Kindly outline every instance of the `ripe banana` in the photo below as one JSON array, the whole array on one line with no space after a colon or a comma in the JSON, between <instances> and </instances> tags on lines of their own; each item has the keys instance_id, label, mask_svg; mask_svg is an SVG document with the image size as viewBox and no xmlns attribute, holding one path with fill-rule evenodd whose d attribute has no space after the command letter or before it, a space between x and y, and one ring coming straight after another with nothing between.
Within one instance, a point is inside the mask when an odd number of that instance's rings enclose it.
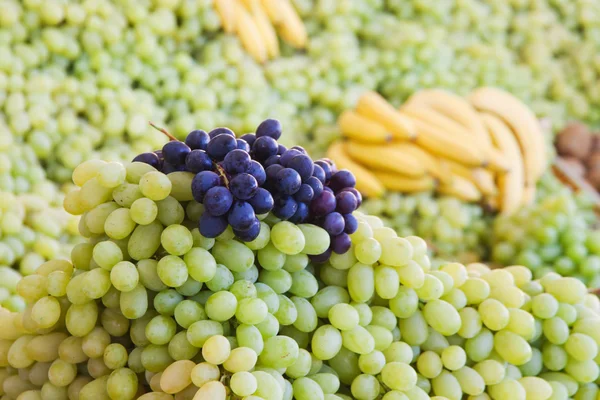
<instances>
[{"instance_id":1,"label":"ripe banana","mask_svg":"<svg viewBox=\"0 0 600 400\"><path fill-rule=\"evenodd\" d=\"M464 201L471 202L475 202L480 201L482 197L481 192L477 189L475 185L468 180L460 176L455 175L452 180L450 184L445 185L441 185L436 189L439 193L456 197Z\"/></svg>"},{"instance_id":2,"label":"ripe banana","mask_svg":"<svg viewBox=\"0 0 600 400\"><path fill-rule=\"evenodd\" d=\"M260 62L265 62L267 59L267 48L259 29L256 24L251 15L241 3L236 1L234 4L235 16L235 25L236 31L243 45L254 59Z\"/></svg>"},{"instance_id":3,"label":"ripe banana","mask_svg":"<svg viewBox=\"0 0 600 400\"><path fill-rule=\"evenodd\" d=\"M283 12L281 9L281 0L261 0L261 2L270 19L273 24L277 24L281 22Z\"/></svg>"},{"instance_id":4,"label":"ripe banana","mask_svg":"<svg viewBox=\"0 0 600 400\"><path fill-rule=\"evenodd\" d=\"M262 7L259 0L252 0L250 4L250 12L255 23L266 46L267 52L269 58L275 58L280 55L278 39L274 28L266 12ZM246 0L247 3L250 0Z\"/></svg>"},{"instance_id":5,"label":"ripe banana","mask_svg":"<svg viewBox=\"0 0 600 400\"><path fill-rule=\"evenodd\" d=\"M279 19L278 24L279 32L281 36L287 43L296 48L305 48L308 42L308 37L306 29L303 22L300 18L290 1L291 0L277 0L279 4L278 7Z\"/></svg>"},{"instance_id":6,"label":"ripe banana","mask_svg":"<svg viewBox=\"0 0 600 400\"><path fill-rule=\"evenodd\" d=\"M425 176L418 178L413 178L388 172L378 171L374 171L375 177L381 181L386 188L386 189L406 193L413 193L433 190L435 187L435 180L429 176Z\"/></svg>"},{"instance_id":7,"label":"ripe banana","mask_svg":"<svg viewBox=\"0 0 600 400\"><path fill-rule=\"evenodd\" d=\"M393 147L362 144L361 143L349 141L345 146L346 151L351 158L367 167L375 169L393 172L409 177L420 177L426 175L426 168L420 163L418 159L407 154L403 154Z\"/></svg>"},{"instance_id":8,"label":"ripe banana","mask_svg":"<svg viewBox=\"0 0 600 400\"><path fill-rule=\"evenodd\" d=\"M419 160L427 172L439 181L448 184L451 180L451 175L448 168L442 164L439 160L415 144L408 142L401 142L397 143L393 143L391 146L400 152L413 157Z\"/></svg>"},{"instance_id":9,"label":"ripe banana","mask_svg":"<svg viewBox=\"0 0 600 400\"><path fill-rule=\"evenodd\" d=\"M348 169L355 175L357 183L356 188L367 197L377 198L382 196L385 191L383 184L369 171L360 165L351 160L349 156L347 155L343 143L339 141L330 145L330 146L327 152L327 157L334 161L339 169Z\"/></svg>"},{"instance_id":10,"label":"ripe banana","mask_svg":"<svg viewBox=\"0 0 600 400\"><path fill-rule=\"evenodd\" d=\"M442 160L442 163L446 163L452 173L470 181L480 190L483 195L487 197L496 195L497 190L494 181L494 176L489 170L482 168L468 168L461 164L451 160Z\"/></svg>"},{"instance_id":11,"label":"ripe banana","mask_svg":"<svg viewBox=\"0 0 600 400\"><path fill-rule=\"evenodd\" d=\"M382 125L365 117L360 115L353 111L347 110L342 113L338 119L338 125L343 135L350 139L354 139L360 142L378 144L388 143L392 138L392 136L386 128Z\"/></svg>"},{"instance_id":12,"label":"ripe banana","mask_svg":"<svg viewBox=\"0 0 600 400\"><path fill-rule=\"evenodd\" d=\"M494 114L504 120L512 130L518 141L522 152L525 165L525 181L528 186L535 185L536 181L543 173L546 167L547 161L543 133L540 125L532 111L522 102L511 94L500 89L489 87L483 87L476 90L470 94L468 98L471 103L476 109Z\"/></svg>"},{"instance_id":13,"label":"ripe banana","mask_svg":"<svg viewBox=\"0 0 600 400\"><path fill-rule=\"evenodd\" d=\"M531 204L535 201L536 195L536 188L535 184L530 186L526 186L524 189L523 197L521 205L526 206Z\"/></svg>"},{"instance_id":14,"label":"ripe banana","mask_svg":"<svg viewBox=\"0 0 600 400\"><path fill-rule=\"evenodd\" d=\"M236 0L215 0L215 8L220 17L223 28L226 33L233 33L235 30L235 19L236 21L235 12L235 4Z\"/></svg>"},{"instance_id":15,"label":"ripe banana","mask_svg":"<svg viewBox=\"0 0 600 400\"><path fill-rule=\"evenodd\" d=\"M410 119L400 113L380 95L374 91L370 91L365 93L360 97L356 107L357 113L363 116L379 123L383 125L393 134L395 139L414 139L416 136L416 131Z\"/></svg>"},{"instance_id":16,"label":"ripe banana","mask_svg":"<svg viewBox=\"0 0 600 400\"><path fill-rule=\"evenodd\" d=\"M481 152L471 146L471 142L456 139L448 135L442 130L435 126L424 121L413 119L412 121L417 129L418 134L415 140L416 144L423 148L429 152L443 158L447 158L466 165L470 167L476 167L485 166L486 161Z\"/></svg>"},{"instance_id":17,"label":"ripe banana","mask_svg":"<svg viewBox=\"0 0 600 400\"><path fill-rule=\"evenodd\" d=\"M492 114L482 112L480 115L489 133L494 145L510 160L511 166L511 170L506 173L500 173L498 176L498 184L499 190L498 203L501 214L509 215L517 211L523 203L525 197L524 178L524 164L520 148L517 140L508 126L499 118Z\"/></svg>"}]
</instances>

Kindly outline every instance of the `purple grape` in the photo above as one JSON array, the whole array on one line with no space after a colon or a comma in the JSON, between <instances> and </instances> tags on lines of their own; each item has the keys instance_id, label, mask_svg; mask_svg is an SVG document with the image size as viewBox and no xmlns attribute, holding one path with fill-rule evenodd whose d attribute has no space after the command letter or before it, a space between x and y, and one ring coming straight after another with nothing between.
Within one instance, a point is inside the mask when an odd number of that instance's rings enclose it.
<instances>
[{"instance_id":1,"label":"purple grape","mask_svg":"<svg viewBox=\"0 0 600 400\"><path fill-rule=\"evenodd\" d=\"M237 148L237 143L235 137L228 134L220 134L220 135L213 137L209 143L206 150L210 157L218 161L224 160L225 155Z\"/></svg>"},{"instance_id":2,"label":"purple grape","mask_svg":"<svg viewBox=\"0 0 600 400\"><path fill-rule=\"evenodd\" d=\"M334 194L333 190L328 186L324 186L323 189L323 191L330 192L328 193Z\"/></svg>"},{"instance_id":3,"label":"purple grape","mask_svg":"<svg viewBox=\"0 0 600 400\"><path fill-rule=\"evenodd\" d=\"M296 211L293 216L289 218L289 221L297 224L305 222L308 218L309 216L309 209L306 203L298 203L298 207Z\"/></svg>"},{"instance_id":4,"label":"purple grape","mask_svg":"<svg viewBox=\"0 0 600 400\"><path fill-rule=\"evenodd\" d=\"M309 257L312 262L317 263L323 263L329 260L329 259L331 255L332 251L331 249L327 249L326 251L318 255L310 255Z\"/></svg>"},{"instance_id":5,"label":"purple grape","mask_svg":"<svg viewBox=\"0 0 600 400\"><path fill-rule=\"evenodd\" d=\"M281 156L279 155L275 155L268 158L264 161L263 166L266 168L270 166L270 165L279 164Z\"/></svg>"},{"instance_id":6,"label":"purple grape","mask_svg":"<svg viewBox=\"0 0 600 400\"><path fill-rule=\"evenodd\" d=\"M278 146L278 150L277 154L280 155L282 155L287 149L284 145L280 144Z\"/></svg>"},{"instance_id":7,"label":"purple grape","mask_svg":"<svg viewBox=\"0 0 600 400\"><path fill-rule=\"evenodd\" d=\"M230 180L229 185L230 190L234 197L241 200L248 200L256 194L258 188L258 184L256 180L252 175L246 173L242 173L235 176Z\"/></svg>"},{"instance_id":8,"label":"purple grape","mask_svg":"<svg viewBox=\"0 0 600 400\"><path fill-rule=\"evenodd\" d=\"M243 231L249 229L254 221L256 220L256 216L253 208L248 202L242 201L235 201L232 206L230 211L228 215L228 222L234 230Z\"/></svg>"},{"instance_id":9,"label":"purple grape","mask_svg":"<svg viewBox=\"0 0 600 400\"><path fill-rule=\"evenodd\" d=\"M165 174L169 174L173 172L184 171L185 169L185 165L181 165L175 166L170 163L166 162L168 161L163 161L161 168L161 172Z\"/></svg>"},{"instance_id":10,"label":"purple grape","mask_svg":"<svg viewBox=\"0 0 600 400\"><path fill-rule=\"evenodd\" d=\"M267 166L265 170L267 178L267 179L271 180L275 180L276 178L277 173L284 169L283 165L278 164L274 164L274 165Z\"/></svg>"},{"instance_id":11,"label":"purple grape","mask_svg":"<svg viewBox=\"0 0 600 400\"><path fill-rule=\"evenodd\" d=\"M345 223L343 216L337 212L332 212L325 216L323 221L322 226L331 236L336 236L340 234L344 231Z\"/></svg>"},{"instance_id":12,"label":"purple grape","mask_svg":"<svg viewBox=\"0 0 600 400\"><path fill-rule=\"evenodd\" d=\"M179 141L170 141L163 146L162 151L165 161L175 166L184 165L187 155L191 152L191 148L184 143Z\"/></svg>"},{"instance_id":13,"label":"purple grape","mask_svg":"<svg viewBox=\"0 0 600 400\"><path fill-rule=\"evenodd\" d=\"M196 201L202 203L206 194L208 190L212 188L220 185L220 177L215 173L211 171L203 171L197 174L196 174L192 181L192 195Z\"/></svg>"},{"instance_id":14,"label":"purple grape","mask_svg":"<svg viewBox=\"0 0 600 400\"><path fill-rule=\"evenodd\" d=\"M339 171L332 175L330 180L329 185L335 193L345 188L350 188L356 186L356 180L353 174L349 171L344 169Z\"/></svg>"},{"instance_id":15,"label":"purple grape","mask_svg":"<svg viewBox=\"0 0 600 400\"><path fill-rule=\"evenodd\" d=\"M319 165L315 163L313 167L314 168L313 172L313 176L318 179L321 183L325 183L326 182L326 178L325 173L322 167Z\"/></svg>"},{"instance_id":16,"label":"purple grape","mask_svg":"<svg viewBox=\"0 0 600 400\"><path fill-rule=\"evenodd\" d=\"M301 146L293 146L291 149L297 150L303 154L308 154L306 150Z\"/></svg>"},{"instance_id":17,"label":"purple grape","mask_svg":"<svg viewBox=\"0 0 600 400\"><path fill-rule=\"evenodd\" d=\"M341 191L342 192L348 192L352 193L355 197L357 201L357 207L361 207L360 206L362 203L362 195L356 188L352 187L353 188L346 188Z\"/></svg>"},{"instance_id":18,"label":"purple grape","mask_svg":"<svg viewBox=\"0 0 600 400\"><path fill-rule=\"evenodd\" d=\"M311 186L307 184L301 184L300 188L296 194L295 193L294 198L299 202L304 203L308 203L312 200L314 196L314 192Z\"/></svg>"},{"instance_id":19,"label":"purple grape","mask_svg":"<svg viewBox=\"0 0 600 400\"><path fill-rule=\"evenodd\" d=\"M310 186L313 190L314 194L313 197L317 197L320 196L323 191L323 185L321 181L315 177L310 177L306 182L306 184Z\"/></svg>"},{"instance_id":20,"label":"purple grape","mask_svg":"<svg viewBox=\"0 0 600 400\"><path fill-rule=\"evenodd\" d=\"M233 202L233 198L232 194L229 189L223 186L217 186L212 188L207 191L204 197L203 202L206 212L207 212L214 216L220 216L224 215L229 211L231 207Z\"/></svg>"},{"instance_id":21,"label":"purple grape","mask_svg":"<svg viewBox=\"0 0 600 400\"><path fill-rule=\"evenodd\" d=\"M250 166L251 160L252 162L250 155L246 152L239 149L235 149L230 152L225 156L223 164L225 171L231 174L237 174L242 173L247 171Z\"/></svg>"},{"instance_id":22,"label":"purple grape","mask_svg":"<svg viewBox=\"0 0 600 400\"><path fill-rule=\"evenodd\" d=\"M200 217L199 224L199 230L202 236L209 238L215 238L225 231L227 227L228 223L226 218L221 216L217 217L213 216L206 212Z\"/></svg>"},{"instance_id":23,"label":"purple grape","mask_svg":"<svg viewBox=\"0 0 600 400\"><path fill-rule=\"evenodd\" d=\"M331 242L331 248L335 253L340 254L344 254L350 249L351 245L351 241L350 237L346 233L342 233L342 234L332 237Z\"/></svg>"},{"instance_id":24,"label":"purple grape","mask_svg":"<svg viewBox=\"0 0 600 400\"><path fill-rule=\"evenodd\" d=\"M312 213L316 216L324 216L334 211L336 206L335 196L328 191L324 190L320 196L314 198L310 205L310 209Z\"/></svg>"},{"instance_id":25,"label":"purple grape","mask_svg":"<svg viewBox=\"0 0 600 400\"><path fill-rule=\"evenodd\" d=\"M264 214L272 210L274 205L274 201L272 196L270 192L263 188L258 188L256 194L248 201L254 209L256 214Z\"/></svg>"},{"instance_id":26,"label":"purple grape","mask_svg":"<svg viewBox=\"0 0 600 400\"><path fill-rule=\"evenodd\" d=\"M194 173L198 173L203 171L207 171L212 169L212 160L204 150L196 149L193 150L187 155L185 165L187 170Z\"/></svg>"},{"instance_id":27,"label":"purple grape","mask_svg":"<svg viewBox=\"0 0 600 400\"><path fill-rule=\"evenodd\" d=\"M153 152L155 153L153 154L156 154L160 161L164 160L164 156L162 150L157 150Z\"/></svg>"},{"instance_id":28,"label":"purple grape","mask_svg":"<svg viewBox=\"0 0 600 400\"><path fill-rule=\"evenodd\" d=\"M344 232L347 234L352 234L357 230L358 226L358 221L355 216L351 214L347 214L342 217L344 217L345 225Z\"/></svg>"},{"instance_id":29,"label":"purple grape","mask_svg":"<svg viewBox=\"0 0 600 400\"><path fill-rule=\"evenodd\" d=\"M252 147L252 150L256 159L261 160L265 160L270 157L277 154L278 146L277 142L272 137L266 136L257 137L257 138Z\"/></svg>"},{"instance_id":30,"label":"purple grape","mask_svg":"<svg viewBox=\"0 0 600 400\"><path fill-rule=\"evenodd\" d=\"M266 181L267 177L265 170L262 165L258 162L254 160L252 160L249 167L247 171L247 173L253 176L256 180L259 186L263 185Z\"/></svg>"},{"instance_id":31,"label":"purple grape","mask_svg":"<svg viewBox=\"0 0 600 400\"><path fill-rule=\"evenodd\" d=\"M240 138L248 143L251 148L253 144L256 139L256 136L253 134L249 133L241 136Z\"/></svg>"},{"instance_id":32,"label":"purple grape","mask_svg":"<svg viewBox=\"0 0 600 400\"><path fill-rule=\"evenodd\" d=\"M250 146L245 140L241 139L236 139L237 147L237 149L239 149L249 153L250 151Z\"/></svg>"},{"instance_id":33,"label":"purple grape","mask_svg":"<svg viewBox=\"0 0 600 400\"><path fill-rule=\"evenodd\" d=\"M239 230L233 229L234 234L241 240L245 242L249 242L256 239L260 233L261 225L259 220L255 218L255 219L251 225L247 230Z\"/></svg>"},{"instance_id":34,"label":"purple grape","mask_svg":"<svg viewBox=\"0 0 600 400\"><path fill-rule=\"evenodd\" d=\"M280 164L284 166L287 166L290 161L295 157L302 154L301 152L295 149L289 149L286 151L281 155Z\"/></svg>"},{"instance_id":35,"label":"purple grape","mask_svg":"<svg viewBox=\"0 0 600 400\"><path fill-rule=\"evenodd\" d=\"M358 207L358 202L354 194L348 191L342 191L336 195L336 210L343 214L348 214L354 211Z\"/></svg>"},{"instance_id":36,"label":"purple grape","mask_svg":"<svg viewBox=\"0 0 600 400\"><path fill-rule=\"evenodd\" d=\"M278 120L272 119L268 119L264 121L257 127L256 132L256 137L263 137L265 136L273 138L274 140L278 140L282 133L282 128L281 124Z\"/></svg>"},{"instance_id":37,"label":"purple grape","mask_svg":"<svg viewBox=\"0 0 600 400\"><path fill-rule=\"evenodd\" d=\"M302 154L291 159L287 166L288 167L293 169L298 172L302 180L305 181L312 176L313 172L313 163L310 157L306 155Z\"/></svg>"},{"instance_id":38,"label":"purple grape","mask_svg":"<svg viewBox=\"0 0 600 400\"><path fill-rule=\"evenodd\" d=\"M297 171L290 168L285 168L277 173L276 178L276 189L281 193L285 195L290 195L294 194L298 191L300 187L302 182L300 176Z\"/></svg>"},{"instance_id":39,"label":"purple grape","mask_svg":"<svg viewBox=\"0 0 600 400\"><path fill-rule=\"evenodd\" d=\"M209 135L205 131L201 130L194 130L189 133L185 139L185 143L193 150L198 149L205 150L207 146L210 139Z\"/></svg>"},{"instance_id":40,"label":"purple grape","mask_svg":"<svg viewBox=\"0 0 600 400\"><path fill-rule=\"evenodd\" d=\"M296 212L298 208L298 203L290 196L282 196L276 200L274 205L273 212L277 217L281 219L286 220L293 216Z\"/></svg>"},{"instance_id":41,"label":"purple grape","mask_svg":"<svg viewBox=\"0 0 600 400\"><path fill-rule=\"evenodd\" d=\"M323 169L325 176L325 180L322 182L325 183L332 177L333 171L331 165L324 160L322 159L315 162L315 164L319 166Z\"/></svg>"},{"instance_id":42,"label":"purple grape","mask_svg":"<svg viewBox=\"0 0 600 400\"><path fill-rule=\"evenodd\" d=\"M218 136L222 134L228 135L234 137L235 139L235 135L233 131L228 128L224 127L220 127L212 130L208 133L208 134L211 140Z\"/></svg>"},{"instance_id":43,"label":"purple grape","mask_svg":"<svg viewBox=\"0 0 600 400\"><path fill-rule=\"evenodd\" d=\"M160 160L157 154L156 154L152 152L147 152L149 153L142 153L135 157L132 161L133 162L140 162L148 164L157 169L161 168L160 167Z\"/></svg>"}]
</instances>

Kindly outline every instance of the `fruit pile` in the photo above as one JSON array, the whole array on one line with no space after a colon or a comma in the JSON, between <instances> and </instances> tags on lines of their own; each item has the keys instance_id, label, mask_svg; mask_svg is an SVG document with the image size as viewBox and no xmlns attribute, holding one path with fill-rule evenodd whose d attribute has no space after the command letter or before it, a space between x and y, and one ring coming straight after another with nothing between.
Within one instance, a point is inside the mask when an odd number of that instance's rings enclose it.
<instances>
[{"instance_id":1,"label":"fruit pile","mask_svg":"<svg viewBox=\"0 0 600 400\"><path fill-rule=\"evenodd\" d=\"M0 308L0 392L6 399L219 400L238 398L249 400L332 400L461 399L465 396L480 399L509 400L578 398L597 393L600 302L579 280L551 273L536 281L527 267L515 266L495 271L482 264L445 263L438 268L431 265L425 241L415 236L400 237L375 217L354 211L348 251L327 253L330 242L328 230L310 223L293 223L277 217L274 211L258 215L261 230L252 241L245 230L233 229L235 205L228 210L227 226L217 235L214 211L210 212L209 190L225 187L234 196L227 171L234 163L247 172L254 161L264 168L267 158L261 138L276 139L279 124L266 120L253 136L231 142L229 131L221 128L208 134L192 131L185 143L171 141L159 151L138 156L139 161L126 165L87 160L74 171L73 179L78 188L65 197L65 208L81 216L80 232L88 239L74 248L70 260L50 260L17 284L17 291L28 302L25 311L17 314ZM325 161L332 175L324 181L322 193L355 193L341 182L352 175ZM273 198L281 197L288 178L262 184ZM219 170L219 181L208 189L193 180ZM311 219L321 203L318 196L310 202L307 220ZM330 257L311 261L310 256L326 254ZM206 154L212 164L204 163L198 154ZM185 170L205 165L197 174ZM338 198L335 207L348 201ZM202 202L194 200L203 191ZM243 158L238 150L252 158Z\"/></svg>"},{"instance_id":2,"label":"fruit pile","mask_svg":"<svg viewBox=\"0 0 600 400\"><path fill-rule=\"evenodd\" d=\"M555 144L558 154L567 164L576 176L585 178L592 186L596 191L600 191L600 136L591 132L589 127L582 123L572 122L563 128L557 135Z\"/></svg>"},{"instance_id":3,"label":"fruit pile","mask_svg":"<svg viewBox=\"0 0 600 400\"><path fill-rule=\"evenodd\" d=\"M546 169L545 143L541 127L532 111L515 97L499 89L485 87L474 90L466 99L439 89L423 90L414 94L397 111L377 93L367 92L360 97L355 110L342 113L338 122L342 134L350 140L333 144L328 153L333 160L350 168L357 173L358 187L369 196L380 197L385 189L407 193L435 190L437 193L455 196L465 201L482 201L508 215L534 200L536 182Z\"/></svg>"}]
</instances>

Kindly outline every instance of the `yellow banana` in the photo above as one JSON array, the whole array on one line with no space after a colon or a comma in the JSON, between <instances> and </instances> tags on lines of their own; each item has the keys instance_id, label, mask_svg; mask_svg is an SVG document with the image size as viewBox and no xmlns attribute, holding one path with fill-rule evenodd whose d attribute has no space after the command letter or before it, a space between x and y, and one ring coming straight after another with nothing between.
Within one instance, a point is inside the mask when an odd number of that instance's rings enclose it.
<instances>
[{"instance_id":1,"label":"yellow banana","mask_svg":"<svg viewBox=\"0 0 600 400\"><path fill-rule=\"evenodd\" d=\"M534 185L530 185L532 186L527 186L524 188L523 197L521 205L526 206L531 204L535 201L536 195L536 186Z\"/></svg>"},{"instance_id":2,"label":"yellow banana","mask_svg":"<svg viewBox=\"0 0 600 400\"><path fill-rule=\"evenodd\" d=\"M260 0L245 0L246 2L251 1L250 10L252 17L266 46L268 56L271 58L275 58L280 55L278 39L274 28L266 12L260 4Z\"/></svg>"},{"instance_id":3,"label":"yellow banana","mask_svg":"<svg viewBox=\"0 0 600 400\"><path fill-rule=\"evenodd\" d=\"M545 152L545 144L540 124L531 110L522 102L511 94L500 89L489 87L483 87L476 90L470 94L468 98L471 103L476 109L494 114L504 120L512 130L519 143L522 152L525 169L525 180L528 186L535 185L538 178L542 175L546 168L547 160Z\"/></svg>"},{"instance_id":4,"label":"yellow banana","mask_svg":"<svg viewBox=\"0 0 600 400\"><path fill-rule=\"evenodd\" d=\"M279 30L280 35L287 43L296 48L305 48L308 42L308 37L306 29L303 22L297 13L290 1L291 0L276 0L279 2L278 9L280 19L277 26Z\"/></svg>"},{"instance_id":5,"label":"yellow banana","mask_svg":"<svg viewBox=\"0 0 600 400\"><path fill-rule=\"evenodd\" d=\"M235 19L236 21L235 12L235 0L215 0L215 8L220 17L223 28L226 33L233 33L235 30Z\"/></svg>"},{"instance_id":6,"label":"yellow banana","mask_svg":"<svg viewBox=\"0 0 600 400\"><path fill-rule=\"evenodd\" d=\"M498 186L499 190L498 203L499 208L502 214L509 215L517 211L523 203L525 197L524 176L524 164L520 148L517 140L508 126L499 118L492 114L486 113L480 113L481 118L485 125L495 146L508 158L511 164L511 168L509 172L498 174Z\"/></svg>"},{"instance_id":7,"label":"yellow banana","mask_svg":"<svg viewBox=\"0 0 600 400\"><path fill-rule=\"evenodd\" d=\"M339 169L349 169L354 175L357 182L356 186L359 191L367 197L377 198L382 196L385 191L383 184L369 171L360 165L351 160L349 156L346 153L344 145L340 140L330 145L327 152L327 157L334 161Z\"/></svg>"},{"instance_id":8,"label":"yellow banana","mask_svg":"<svg viewBox=\"0 0 600 400\"><path fill-rule=\"evenodd\" d=\"M260 62L265 62L267 59L267 47L255 22L250 14L242 4L236 1L235 3L235 25L236 31L243 45L254 59Z\"/></svg>"},{"instance_id":9,"label":"yellow banana","mask_svg":"<svg viewBox=\"0 0 600 400\"><path fill-rule=\"evenodd\" d=\"M417 119L411 120L417 129L418 134L414 142L429 152L443 158L447 158L471 167L476 167L485 166L486 161L481 152L473 148L469 142L464 140L458 140L452 137L436 126Z\"/></svg>"},{"instance_id":10,"label":"yellow banana","mask_svg":"<svg viewBox=\"0 0 600 400\"><path fill-rule=\"evenodd\" d=\"M273 24L277 24L281 21L283 13L281 9L281 0L261 0L262 5L268 15L270 19Z\"/></svg>"},{"instance_id":11,"label":"yellow banana","mask_svg":"<svg viewBox=\"0 0 600 400\"><path fill-rule=\"evenodd\" d=\"M470 181L480 190L483 195L488 196L494 196L497 191L494 181L494 176L489 170L482 168L468 168L461 164L451 160L442 160L442 163L446 163L452 173Z\"/></svg>"},{"instance_id":12,"label":"yellow banana","mask_svg":"<svg viewBox=\"0 0 600 400\"><path fill-rule=\"evenodd\" d=\"M415 157L402 153L393 147L382 145L369 145L351 141L348 141L345 146L346 151L351 158L365 166L376 169L395 172L410 177L420 177L426 175L426 169Z\"/></svg>"},{"instance_id":13,"label":"yellow banana","mask_svg":"<svg viewBox=\"0 0 600 400\"><path fill-rule=\"evenodd\" d=\"M440 163L440 161L426 151L414 144L409 142L400 142L398 143L393 143L391 146L401 152L409 155L419 160L422 164L428 173L438 180L443 183L449 183L451 179L451 175L448 168Z\"/></svg>"},{"instance_id":14,"label":"yellow banana","mask_svg":"<svg viewBox=\"0 0 600 400\"><path fill-rule=\"evenodd\" d=\"M413 193L433 190L435 187L435 180L429 176L424 176L419 178L415 178L393 173L381 171L374 171L374 176L382 182L386 189L406 193Z\"/></svg>"},{"instance_id":15,"label":"yellow banana","mask_svg":"<svg viewBox=\"0 0 600 400\"><path fill-rule=\"evenodd\" d=\"M338 119L338 125L343 135L348 138L367 143L380 144L389 142L392 138L392 136L386 128L382 125L365 117L360 115L353 111L347 110L342 113Z\"/></svg>"},{"instance_id":16,"label":"yellow banana","mask_svg":"<svg viewBox=\"0 0 600 400\"><path fill-rule=\"evenodd\" d=\"M383 125L398 139L414 139L416 136L416 131L410 119L400 113L380 95L372 91L364 93L359 99L356 110L359 114Z\"/></svg>"},{"instance_id":17,"label":"yellow banana","mask_svg":"<svg viewBox=\"0 0 600 400\"><path fill-rule=\"evenodd\" d=\"M473 183L466 179L460 176L455 175L452 180L450 184L446 185L441 185L436 189L440 194L449 195L456 197L464 201L471 202L475 202L480 201L482 197L481 193Z\"/></svg>"}]
</instances>

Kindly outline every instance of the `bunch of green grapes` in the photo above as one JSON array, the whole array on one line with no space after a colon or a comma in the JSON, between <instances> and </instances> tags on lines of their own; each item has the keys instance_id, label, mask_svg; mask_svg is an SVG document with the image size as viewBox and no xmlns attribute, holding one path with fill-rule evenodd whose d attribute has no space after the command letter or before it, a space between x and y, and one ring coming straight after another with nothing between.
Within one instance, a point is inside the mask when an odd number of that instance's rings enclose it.
<instances>
[{"instance_id":1,"label":"bunch of green grapes","mask_svg":"<svg viewBox=\"0 0 600 400\"><path fill-rule=\"evenodd\" d=\"M381 199L367 199L363 204L364 211L380 217L386 226L393 228L400 236L416 235L426 240L430 246L435 257L443 259L456 260L467 263L487 259L489 231L491 227L491 217L485 214L483 208L478 205L465 203L453 197L436 197L430 193L408 195L394 192Z\"/></svg>"},{"instance_id":2,"label":"bunch of green grapes","mask_svg":"<svg viewBox=\"0 0 600 400\"><path fill-rule=\"evenodd\" d=\"M593 210L593 205L586 196L573 194L570 189L561 184L554 176L548 175L540 183L540 198L534 205L524 208L511 217L499 217L494 222L491 248L492 259L501 264L515 263L526 266L532 270L535 276L542 276L549 271L555 271L563 275L575 276L595 288L600 287L600 231L594 228L596 217Z\"/></svg>"},{"instance_id":3,"label":"bunch of green grapes","mask_svg":"<svg viewBox=\"0 0 600 400\"><path fill-rule=\"evenodd\" d=\"M424 240L415 236L401 237L378 218L355 211L358 224L349 250L321 264L311 262L308 255L321 253L330 245L327 231L311 224L296 225L269 215L262 216L260 234L253 242L238 242L230 228L213 240L201 235L197 226L204 207L194 201L187 171L162 175L147 164L85 162L75 170L73 180L79 186L64 199L68 211L83 215L79 229L88 240L72 249L71 260L50 260L17 284L17 292L28 302L25 311L16 314L0 308L0 354L5 355L0 372L1 394L8 399L221 400L240 398L247 400L437 400L486 399L503 400L595 398L599 391L600 302L579 280L550 273L534 281L530 269L519 265L493 271L483 264L446 263L432 267Z\"/></svg>"}]
</instances>

